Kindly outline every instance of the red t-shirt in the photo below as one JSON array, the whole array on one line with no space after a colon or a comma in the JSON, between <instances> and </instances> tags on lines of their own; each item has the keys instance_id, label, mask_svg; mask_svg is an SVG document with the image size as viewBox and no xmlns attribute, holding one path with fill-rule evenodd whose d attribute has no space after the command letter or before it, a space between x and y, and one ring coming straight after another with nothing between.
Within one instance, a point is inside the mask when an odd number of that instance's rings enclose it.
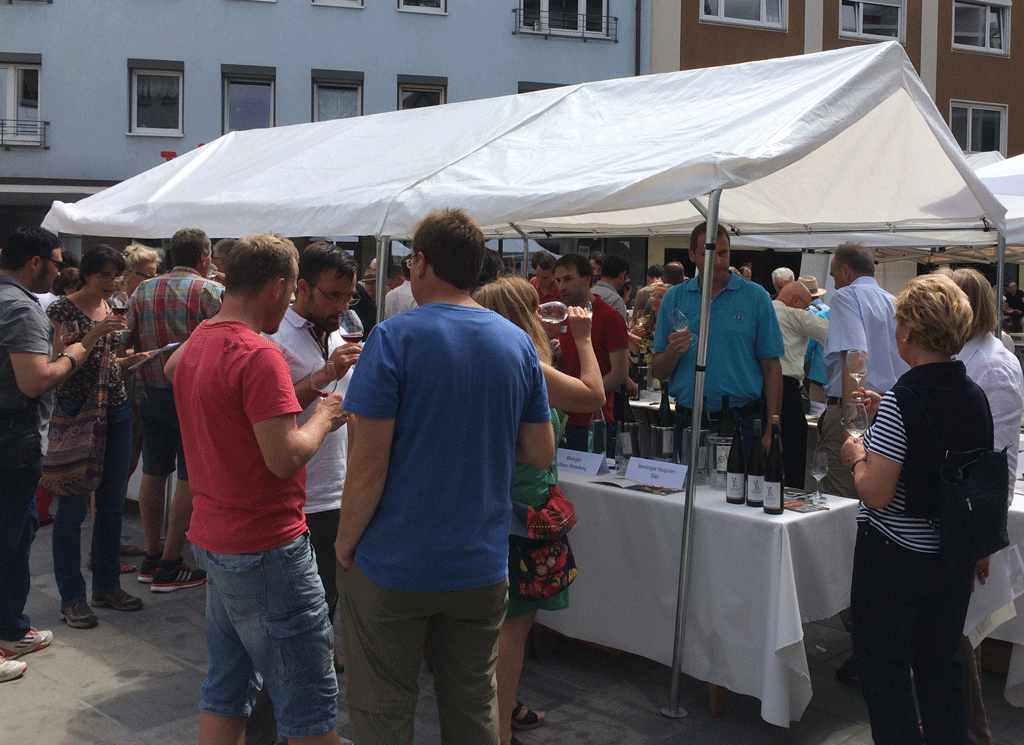
<instances>
[{"instance_id":1,"label":"red t-shirt","mask_svg":"<svg viewBox=\"0 0 1024 745\"><path fill-rule=\"evenodd\" d=\"M592 343L602 376L608 373L611 368L609 352L628 347L628 335L624 319L617 311L595 294L592 304L593 308L591 336ZM564 373L578 378L580 374L580 364L578 352L571 332L565 324L560 328L559 339L561 351L561 368ZM591 418L591 414L569 414L568 424L574 426L586 426ZM612 394L609 392L603 409L605 420L612 423Z\"/></svg>"},{"instance_id":2,"label":"red t-shirt","mask_svg":"<svg viewBox=\"0 0 1024 745\"><path fill-rule=\"evenodd\" d=\"M545 296L540 297L540 303L542 304L553 301L560 301L560 296L557 282L553 280L552 281L548 291ZM538 296L540 293L537 277L536 276L529 279L532 286L538 291Z\"/></svg>"},{"instance_id":3,"label":"red t-shirt","mask_svg":"<svg viewBox=\"0 0 1024 745\"><path fill-rule=\"evenodd\" d=\"M305 468L285 480L277 477L267 468L252 425L279 415L301 413L285 358L276 345L237 321L211 324L205 320L192 334L176 368L173 387L193 496L193 511L188 537L194 544L208 551L226 554L254 553L274 549L296 538L307 529L302 508L305 502Z\"/></svg>"}]
</instances>

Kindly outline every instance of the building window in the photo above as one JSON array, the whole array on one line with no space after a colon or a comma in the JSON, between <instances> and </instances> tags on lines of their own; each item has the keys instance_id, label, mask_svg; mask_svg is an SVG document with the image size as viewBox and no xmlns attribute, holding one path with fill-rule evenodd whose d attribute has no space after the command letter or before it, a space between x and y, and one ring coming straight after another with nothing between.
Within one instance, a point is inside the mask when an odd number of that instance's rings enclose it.
<instances>
[{"instance_id":1,"label":"building window","mask_svg":"<svg viewBox=\"0 0 1024 745\"><path fill-rule=\"evenodd\" d=\"M40 108L40 78L41 68L39 64L25 64L19 59L8 64L4 58L0 56L0 145L41 146L45 144L45 122L41 121ZM41 55L9 55L13 58L24 58L25 63L30 60L41 60Z\"/></svg>"},{"instance_id":2,"label":"building window","mask_svg":"<svg viewBox=\"0 0 1024 745\"><path fill-rule=\"evenodd\" d=\"M966 153L997 151L1006 156L1006 116L1007 110L1005 106L959 102L950 102L950 128L961 149Z\"/></svg>"},{"instance_id":3,"label":"building window","mask_svg":"<svg viewBox=\"0 0 1024 745\"><path fill-rule=\"evenodd\" d=\"M223 133L253 129L271 127L275 126L275 85L276 69L271 67L232 65L222 65L223 89Z\"/></svg>"},{"instance_id":4,"label":"building window","mask_svg":"<svg viewBox=\"0 0 1024 745\"><path fill-rule=\"evenodd\" d=\"M398 10L426 13L443 14L447 12L446 4L447 0L398 0Z\"/></svg>"},{"instance_id":5,"label":"building window","mask_svg":"<svg viewBox=\"0 0 1024 745\"><path fill-rule=\"evenodd\" d=\"M905 10L904 6L905 0L877 0L873 2L863 2L852 0L842 0L840 19L840 36L851 38L880 39L896 39L902 42L904 38Z\"/></svg>"},{"instance_id":6,"label":"building window","mask_svg":"<svg viewBox=\"0 0 1024 745\"><path fill-rule=\"evenodd\" d=\"M517 31L532 31L548 34L608 36L610 32L607 0L521 0L517 13Z\"/></svg>"},{"instance_id":7,"label":"building window","mask_svg":"<svg viewBox=\"0 0 1024 745\"><path fill-rule=\"evenodd\" d=\"M355 72L324 70L312 70L312 121L326 121L336 119L355 117L361 115L363 73Z\"/></svg>"},{"instance_id":8,"label":"building window","mask_svg":"<svg viewBox=\"0 0 1024 745\"><path fill-rule=\"evenodd\" d=\"M311 0L312 4L324 6L344 7L355 8L363 8L364 4L363 0Z\"/></svg>"},{"instance_id":9,"label":"building window","mask_svg":"<svg viewBox=\"0 0 1024 745\"><path fill-rule=\"evenodd\" d=\"M447 83L447 77L398 75L398 109L403 110L438 105L446 103Z\"/></svg>"},{"instance_id":10,"label":"building window","mask_svg":"<svg viewBox=\"0 0 1024 745\"><path fill-rule=\"evenodd\" d=\"M785 21L784 14L786 9L784 0L703 0L700 16L701 20L760 26L780 29L785 27Z\"/></svg>"},{"instance_id":11,"label":"building window","mask_svg":"<svg viewBox=\"0 0 1024 745\"><path fill-rule=\"evenodd\" d=\"M1005 32L1009 29L1009 7L1000 3L953 2L953 47L975 51L988 51L1003 55L1008 54L1008 36Z\"/></svg>"},{"instance_id":12,"label":"building window","mask_svg":"<svg viewBox=\"0 0 1024 745\"><path fill-rule=\"evenodd\" d=\"M164 136L183 136L183 62L175 61L128 59L130 92L130 111L129 130L130 134Z\"/></svg>"}]
</instances>

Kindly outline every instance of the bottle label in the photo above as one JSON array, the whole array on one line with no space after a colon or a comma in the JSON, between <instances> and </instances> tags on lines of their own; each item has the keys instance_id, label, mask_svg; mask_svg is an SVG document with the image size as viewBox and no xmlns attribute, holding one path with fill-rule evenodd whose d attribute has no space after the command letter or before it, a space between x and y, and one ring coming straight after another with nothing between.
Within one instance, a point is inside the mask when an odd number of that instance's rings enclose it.
<instances>
[{"instance_id":1,"label":"bottle label","mask_svg":"<svg viewBox=\"0 0 1024 745\"><path fill-rule=\"evenodd\" d=\"M764 502L765 480L763 476L755 476L751 475L746 477L746 501L750 504L761 506Z\"/></svg>"},{"instance_id":2,"label":"bottle label","mask_svg":"<svg viewBox=\"0 0 1024 745\"><path fill-rule=\"evenodd\" d=\"M727 463L731 447L731 443L721 444L715 446L716 456L715 462L716 466L716 471L723 473L727 472Z\"/></svg>"},{"instance_id":3,"label":"bottle label","mask_svg":"<svg viewBox=\"0 0 1024 745\"><path fill-rule=\"evenodd\" d=\"M770 509L782 509L782 484L777 482L770 482L766 481L764 484L764 498L763 507Z\"/></svg>"},{"instance_id":4,"label":"bottle label","mask_svg":"<svg viewBox=\"0 0 1024 745\"><path fill-rule=\"evenodd\" d=\"M741 502L744 500L745 478L743 473L728 473L726 487L727 500L735 502Z\"/></svg>"}]
</instances>

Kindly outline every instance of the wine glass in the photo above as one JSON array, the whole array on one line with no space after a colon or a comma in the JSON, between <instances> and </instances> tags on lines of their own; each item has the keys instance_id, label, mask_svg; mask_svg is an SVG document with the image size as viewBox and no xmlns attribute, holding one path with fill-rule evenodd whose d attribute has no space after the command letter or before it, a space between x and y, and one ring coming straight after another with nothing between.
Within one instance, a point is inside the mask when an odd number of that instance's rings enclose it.
<instances>
[{"instance_id":1,"label":"wine glass","mask_svg":"<svg viewBox=\"0 0 1024 745\"><path fill-rule=\"evenodd\" d=\"M539 312L542 323L558 324L564 321L568 315L568 310L564 303L557 301L552 301L539 305Z\"/></svg>"},{"instance_id":2,"label":"wine glass","mask_svg":"<svg viewBox=\"0 0 1024 745\"><path fill-rule=\"evenodd\" d=\"M111 311L115 315L122 316L127 312L129 300L128 294L124 290L120 290L115 292L108 301Z\"/></svg>"},{"instance_id":3,"label":"wine glass","mask_svg":"<svg viewBox=\"0 0 1024 745\"><path fill-rule=\"evenodd\" d=\"M335 391L337 387L337 376L335 364L331 360L323 364L318 363L314 364L309 376L311 387L314 391L322 400Z\"/></svg>"},{"instance_id":4,"label":"wine glass","mask_svg":"<svg viewBox=\"0 0 1024 745\"><path fill-rule=\"evenodd\" d=\"M846 360L847 372L857 383L858 387L862 387L862 383L866 376L868 360L868 353L863 350L851 350L847 352Z\"/></svg>"},{"instance_id":5,"label":"wine glass","mask_svg":"<svg viewBox=\"0 0 1024 745\"><path fill-rule=\"evenodd\" d=\"M828 474L828 453L823 447L819 447L813 452L811 463L811 474L816 483L816 493L812 501L815 505L825 506L826 502L826 498L822 495L820 487L820 481Z\"/></svg>"},{"instance_id":6,"label":"wine glass","mask_svg":"<svg viewBox=\"0 0 1024 745\"><path fill-rule=\"evenodd\" d=\"M593 306L590 301L586 301L583 306L583 308L588 318L592 318L593 314Z\"/></svg>"},{"instance_id":7,"label":"wine glass","mask_svg":"<svg viewBox=\"0 0 1024 745\"><path fill-rule=\"evenodd\" d=\"M80 336L80 331L79 324L74 319L70 319L63 322L60 337L61 341L65 347L79 340Z\"/></svg>"},{"instance_id":8,"label":"wine glass","mask_svg":"<svg viewBox=\"0 0 1024 745\"><path fill-rule=\"evenodd\" d=\"M859 401L850 401L845 408L844 427L851 436L858 439L862 437L868 427L868 416L866 408L863 402Z\"/></svg>"},{"instance_id":9,"label":"wine glass","mask_svg":"<svg viewBox=\"0 0 1024 745\"><path fill-rule=\"evenodd\" d=\"M673 331L677 332L689 328L689 322L687 316L680 310L677 308L672 310L670 318Z\"/></svg>"},{"instance_id":10,"label":"wine glass","mask_svg":"<svg viewBox=\"0 0 1024 745\"><path fill-rule=\"evenodd\" d=\"M363 336L363 324L354 311L347 311L339 315L339 327L342 338L346 343L357 343L361 341Z\"/></svg>"}]
</instances>

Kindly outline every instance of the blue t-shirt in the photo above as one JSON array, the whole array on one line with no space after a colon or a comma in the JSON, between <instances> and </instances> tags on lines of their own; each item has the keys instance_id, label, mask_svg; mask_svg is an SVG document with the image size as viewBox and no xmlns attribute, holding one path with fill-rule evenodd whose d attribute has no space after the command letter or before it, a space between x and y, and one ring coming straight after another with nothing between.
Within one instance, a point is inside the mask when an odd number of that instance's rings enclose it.
<instances>
[{"instance_id":1,"label":"blue t-shirt","mask_svg":"<svg viewBox=\"0 0 1024 745\"><path fill-rule=\"evenodd\" d=\"M502 581L506 577L516 441L520 422L537 423L550 421L545 382L534 344L526 333L491 310L430 302L375 325L357 361L343 407L356 415L379 419L396 419L388 472L380 502L357 547L355 561L372 582L392 590L434 592L479 588Z\"/></svg>"},{"instance_id":2,"label":"blue t-shirt","mask_svg":"<svg viewBox=\"0 0 1024 745\"><path fill-rule=\"evenodd\" d=\"M712 300L706 363L705 390L709 411L720 411L722 394L728 394L730 406L740 407L762 396L763 381L760 360L783 357L785 349L777 317L768 294L761 286L733 274L725 288ZM692 408L701 302L701 286L699 276L670 289L663 298L658 317L654 342L655 354L664 351L668 344L672 311L678 307L687 317L692 340L687 352L681 355L669 385L669 392L679 405Z\"/></svg>"}]
</instances>

